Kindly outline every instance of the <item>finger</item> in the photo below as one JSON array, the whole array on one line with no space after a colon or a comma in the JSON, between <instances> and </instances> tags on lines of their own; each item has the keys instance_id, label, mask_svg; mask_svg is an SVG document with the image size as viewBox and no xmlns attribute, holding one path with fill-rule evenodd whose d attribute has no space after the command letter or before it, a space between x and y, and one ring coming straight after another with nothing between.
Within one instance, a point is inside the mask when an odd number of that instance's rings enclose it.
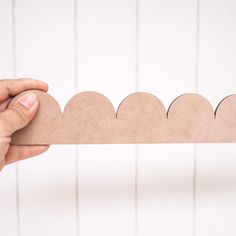
<instances>
[{"instance_id":1,"label":"finger","mask_svg":"<svg viewBox=\"0 0 236 236\"><path fill-rule=\"evenodd\" d=\"M0 104L0 112L4 111L7 107L12 99L13 98L8 98L8 99L1 103Z\"/></svg>"},{"instance_id":2,"label":"finger","mask_svg":"<svg viewBox=\"0 0 236 236\"><path fill-rule=\"evenodd\" d=\"M38 146L22 146L12 145L9 149L5 159L6 160L5 165L7 165L13 163L17 161L23 160L30 157L36 156L41 154L47 150L48 150L49 146L48 145Z\"/></svg>"},{"instance_id":3,"label":"finger","mask_svg":"<svg viewBox=\"0 0 236 236\"><path fill-rule=\"evenodd\" d=\"M33 118L36 113L38 106L38 100L35 94L30 92L29 92L22 95L15 101L11 103L10 104L7 108L7 109L0 113L0 136L3 137L7 137L9 136L17 130L22 128L26 126Z\"/></svg>"},{"instance_id":4,"label":"finger","mask_svg":"<svg viewBox=\"0 0 236 236\"><path fill-rule=\"evenodd\" d=\"M24 78L25 79L10 79L0 80L0 102L4 101L10 97L12 97L26 90L34 90L32 89L46 91L48 90L48 85L44 82L37 80L32 79L28 79Z\"/></svg>"},{"instance_id":5,"label":"finger","mask_svg":"<svg viewBox=\"0 0 236 236\"><path fill-rule=\"evenodd\" d=\"M10 144L10 137L6 137L8 138L0 138L0 171L5 165L5 158L6 154L8 151Z\"/></svg>"},{"instance_id":6,"label":"finger","mask_svg":"<svg viewBox=\"0 0 236 236\"><path fill-rule=\"evenodd\" d=\"M5 158L3 158L0 162L0 171L4 168L5 164Z\"/></svg>"}]
</instances>

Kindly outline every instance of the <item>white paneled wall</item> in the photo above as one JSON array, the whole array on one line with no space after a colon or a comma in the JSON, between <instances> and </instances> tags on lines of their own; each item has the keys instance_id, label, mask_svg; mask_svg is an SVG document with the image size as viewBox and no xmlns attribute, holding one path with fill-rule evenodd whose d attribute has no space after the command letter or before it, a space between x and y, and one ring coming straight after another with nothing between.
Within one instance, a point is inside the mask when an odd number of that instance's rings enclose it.
<instances>
[{"instance_id":1,"label":"white paneled wall","mask_svg":"<svg viewBox=\"0 0 236 236\"><path fill-rule=\"evenodd\" d=\"M17 196L16 173L16 165L10 165L7 171L2 171L0 174L0 233L13 236L17 235L18 226L17 217L17 202L16 200ZM1 76L9 77L13 77L13 50L12 18L12 5L11 1L5 0L1 0L0 13L0 72Z\"/></svg>"},{"instance_id":2,"label":"white paneled wall","mask_svg":"<svg viewBox=\"0 0 236 236\"><path fill-rule=\"evenodd\" d=\"M119 0L103 0L99 1L89 0L79 0L77 7L77 18L78 22L77 26L78 38L78 60L77 64L78 72L78 85L79 91L90 90L94 90L102 93L110 99L117 110L120 102L129 94L135 91L135 49L136 45L135 38L135 1ZM134 167L135 161L135 149L134 145L85 145L79 147L79 160L78 164L79 172L79 222L79 234L84 236L97 235L110 235L117 236L121 235L125 236L134 235L135 225L135 171Z\"/></svg>"},{"instance_id":3,"label":"white paneled wall","mask_svg":"<svg viewBox=\"0 0 236 236\"><path fill-rule=\"evenodd\" d=\"M236 171L236 144L227 144L213 145L208 144L206 145L199 145L199 151L197 161L197 172L196 181L197 185L196 198L196 235L206 236L211 235L236 235ZM199 92L206 96L215 107L222 98L228 95L236 92L236 1L213 0L201 1L200 8L199 55Z\"/></svg>"},{"instance_id":4,"label":"white paneled wall","mask_svg":"<svg viewBox=\"0 0 236 236\"><path fill-rule=\"evenodd\" d=\"M157 0L140 1L139 18L139 78L140 90L148 91L158 96L162 101L167 109L171 102L179 95L186 92L194 92L196 80L195 78L196 28L196 2L183 0L176 1L168 0L165 1ZM148 235L152 236L157 235L191 235L193 230L193 179L194 145L168 145L139 145L138 161L138 212L139 234L143 236Z\"/></svg>"},{"instance_id":5,"label":"white paneled wall","mask_svg":"<svg viewBox=\"0 0 236 236\"><path fill-rule=\"evenodd\" d=\"M15 18L16 40L16 77L23 77L29 76L35 78L44 80L48 82L50 87L50 92L60 103L63 106L75 92L74 55L74 4L72 0L62 1L51 1L24 0L20 1L15 1ZM36 235L72 235L76 233L76 165L75 146L52 146L49 151L40 158L36 158L19 164L19 198L18 202L19 206L20 234L25 236Z\"/></svg>"},{"instance_id":6,"label":"white paneled wall","mask_svg":"<svg viewBox=\"0 0 236 236\"><path fill-rule=\"evenodd\" d=\"M77 92L88 90L95 90L107 96L116 108L125 97L136 90L151 92L160 98L167 109L174 98L183 93L197 91L207 97L214 107L225 96L236 91L236 0L78 0L0 0L0 78L29 77L43 80L49 83L49 92L60 102L62 109L68 100ZM159 235L166 236L206 236L210 235L221 236L236 235L236 144L176 144L170 145L164 144L141 145L53 145L48 152L38 157L8 166L0 173L0 235L9 236L51 235L90 236L100 235L149 236Z\"/></svg>"}]
</instances>

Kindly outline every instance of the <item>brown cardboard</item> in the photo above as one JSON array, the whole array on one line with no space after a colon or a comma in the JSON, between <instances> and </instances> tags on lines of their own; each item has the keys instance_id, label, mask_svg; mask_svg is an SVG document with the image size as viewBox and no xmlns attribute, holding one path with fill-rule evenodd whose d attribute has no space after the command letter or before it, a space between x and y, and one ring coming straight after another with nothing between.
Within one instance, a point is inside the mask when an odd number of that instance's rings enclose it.
<instances>
[{"instance_id":1,"label":"brown cardboard","mask_svg":"<svg viewBox=\"0 0 236 236\"><path fill-rule=\"evenodd\" d=\"M215 111L207 99L197 94L185 94L175 99L172 103L167 111L160 100L152 94L142 92L138 92L130 95L123 100L116 112L111 102L104 96L96 92L83 92L76 95L70 99L65 108L63 114L59 105L55 99L45 92L32 90L39 99L39 109L35 117L28 126L14 133L12 137L12 144L22 145L59 144L98 144L145 143L191 143L226 142L236 142L236 95L232 95L222 100Z\"/></svg>"}]
</instances>

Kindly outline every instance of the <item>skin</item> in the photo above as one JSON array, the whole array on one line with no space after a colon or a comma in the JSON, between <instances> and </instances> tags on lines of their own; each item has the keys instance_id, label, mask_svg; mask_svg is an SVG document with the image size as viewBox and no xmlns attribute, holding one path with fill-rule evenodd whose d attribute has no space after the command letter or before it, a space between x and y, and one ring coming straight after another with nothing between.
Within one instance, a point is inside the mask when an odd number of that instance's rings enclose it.
<instances>
[{"instance_id":1,"label":"skin","mask_svg":"<svg viewBox=\"0 0 236 236\"><path fill-rule=\"evenodd\" d=\"M48 149L49 145L39 146L21 146L11 145L11 135L17 130L22 128L28 124L32 120L36 113L39 105L38 100L35 96L32 101L32 94L27 93L26 96L20 98L12 104L13 103L9 104L13 97L20 93L24 91L33 89L48 92L48 85L41 81L30 79L13 79L7 80L0 80L0 171L5 166L12 163L31 157L36 156L44 152Z\"/></svg>"}]
</instances>

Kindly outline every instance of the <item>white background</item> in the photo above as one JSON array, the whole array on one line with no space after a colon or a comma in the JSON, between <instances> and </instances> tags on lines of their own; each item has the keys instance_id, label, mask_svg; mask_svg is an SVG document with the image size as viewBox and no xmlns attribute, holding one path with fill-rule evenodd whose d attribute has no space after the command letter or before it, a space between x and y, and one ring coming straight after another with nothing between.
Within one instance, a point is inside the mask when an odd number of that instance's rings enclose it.
<instances>
[{"instance_id":1,"label":"white background","mask_svg":"<svg viewBox=\"0 0 236 236\"><path fill-rule=\"evenodd\" d=\"M110 99L116 108L127 95L136 91L148 91L159 97L167 108L178 95L188 92L198 92L208 98L214 107L226 96L236 91L236 0L11 0L0 0L0 78L29 77L46 81L50 87L49 93L58 100L62 108L75 93L86 90L94 90L102 93ZM156 235L167 236L236 236L236 144L185 144L155 145L70 145L52 146L48 152L36 158L8 166L0 174L0 235L7 236L77 236L152 236Z\"/></svg>"}]
</instances>

